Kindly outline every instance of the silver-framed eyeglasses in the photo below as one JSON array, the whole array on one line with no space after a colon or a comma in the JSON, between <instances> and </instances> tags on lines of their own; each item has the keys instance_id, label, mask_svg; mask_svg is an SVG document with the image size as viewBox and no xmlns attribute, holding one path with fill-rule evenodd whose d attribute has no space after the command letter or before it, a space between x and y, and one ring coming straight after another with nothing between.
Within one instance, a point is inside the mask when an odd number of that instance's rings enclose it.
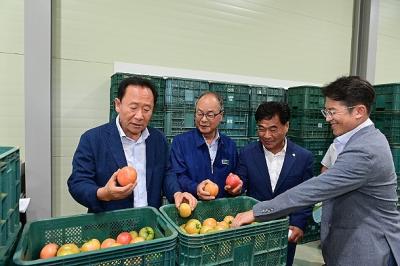
<instances>
[{"instance_id":1,"label":"silver-framed eyeglasses","mask_svg":"<svg viewBox=\"0 0 400 266\"><path fill-rule=\"evenodd\" d=\"M208 120L212 120L213 119L218 115L224 112L222 111L224 110L221 110L217 113L215 113L211 111L210 111L206 113L202 112L201 110L197 110L195 114L197 118L203 119L202 118L205 116Z\"/></svg>"},{"instance_id":2,"label":"silver-framed eyeglasses","mask_svg":"<svg viewBox=\"0 0 400 266\"><path fill-rule=\"evenodd\" d=\"M332 117L337 114L341 114L342 112L335 110L325 109L321 109L321 111L322 115L326 118L327 117ZM347 110L352 109L358 106L356 104L355 106L345 107L343 107Z\"/></svg>"}]
</instances>

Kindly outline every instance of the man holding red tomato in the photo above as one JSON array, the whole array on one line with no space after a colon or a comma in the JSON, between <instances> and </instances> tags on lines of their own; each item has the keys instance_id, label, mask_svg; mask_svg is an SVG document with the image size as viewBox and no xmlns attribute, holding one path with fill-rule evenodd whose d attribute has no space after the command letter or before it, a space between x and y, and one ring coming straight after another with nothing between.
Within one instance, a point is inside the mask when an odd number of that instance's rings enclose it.
<instances>
[{"instance_id":1,"label":"man holding red tomato","mask_svg":"<svg viewBox=\"0 0 400 266\"><path fill-rule=\"evenodd\" d=\"M157 99L157 92L154 86L149 80L139 77L131 77L123 80L119 87L118 96L115 100L115 108L118 113L117 118L106 124L89 130L82 135L73 159L73 170L68 182L69 191L74 199L81 204L87 207L89 212L99 212L118 209L137 207L150 206L157 208L161 206L161 196L163 190L169 201L175 201L177 207L183 201L187 201L193 209L198 201L189 193L182 192L177 179L173 177L165 177L168 159L168 146L165 136L161 131L147 126L151 118ZM134 167L137 173L137 180L122 186L117 181L118 170L128 165Z\"/></svg>"},{"instance_id":2,"label":"man holding red tomato","mask_svg":"<svg viewBox=\"0 0 400 266\"><path fill-rule=\"evenodd\" d=\"M225 185L225 180L229 173L233 172L236 167L238 156L235 142L232 139L218 131L218 127L223 117L223 100L217 93L211 92L205 92L197 99L195 110L195 120L196 128L187 132L177 135L173 140L171 148L170 161L170 166L167 175L173 179L177 178L182 189L203 200L211 200L229 195L238 195L241 191L241 186L234 188Z\"/></svg>"}]
</instances>

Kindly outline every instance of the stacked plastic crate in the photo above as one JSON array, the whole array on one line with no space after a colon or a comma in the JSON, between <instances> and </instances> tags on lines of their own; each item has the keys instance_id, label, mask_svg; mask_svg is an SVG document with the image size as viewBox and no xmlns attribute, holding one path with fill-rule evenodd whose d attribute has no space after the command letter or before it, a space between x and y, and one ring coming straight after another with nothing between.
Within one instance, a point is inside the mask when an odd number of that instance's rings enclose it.
<instances>
[{"instance_id":1,"label":"stacked plastic crate","mask_svg":"<svg viewBox=\"0 0 400 266\"><path fill-rule=\"evenodd\" d=\"M150 122L149 125L162 131L164 131L164 122L165 100L165 93L166 79L162 77L143 75L138 75L126 73L116 73L111 76L110 99L110 114L109 118L111 122L117 115L114 104L114 100L118 97L118 89L121 81L126 78L130 77L139 76L147 79L151 81L155 86L158 93L157 103Z\"/></svg>"},{"instance_id":2,"label":"stacked plastic crate","mask_svg":"<svg viewBox=\"0 0 400 266\"><path fill-rule=\"evenodd\" d=\"M378 85L374 86L376 94L375 102L372 108L372 113L371 117L376 126L387 138L391 147L394 162L397 176L397 193L400 201L400 83L395 83L393 84L386 84Z\"/></svg>"},{"instance_id":3,"label":"stacked plastic crate","mask_svg":"<svg viewBox=\"0 0 400 266\"><path fill-rule=\"evenodd\" d=\"M19 200L21 191L20 164L19 149L11 147L0 147L0 216L0 266L4 265L8 265L17 241L21 226L19 219Z\"/></svg>"},{"instance_id":4,"label":"stacked plastic crate","mask_svg":"<svg viewBox=\"0 0 400 266\"><path fill-rule=\"evenodd\" d=\"M223 98L224 104L224 113L223 120L220 125L219 128L220 131L230 137L235 141L236 145L239 150L248 143L248 138L247 134L248 130L249 104L249 86L241 84L220 83L214 82L210 82L210 91L216 92Z\"/></svg>"},{"instance_id":5,"label":"stacked plastic crate","mask_svg":"<svg viewBox=\"0 0 400 266\"><path fill-rule=\"evenodd\" d=\"M264 86L250 86L250 96L249 119L249 125L248 136L251 141L258 140L255 117L255 113L259 105L264 102L268 101L287 102L286 96L287 98L287 90L280 88L276 88Z\"/></svg>"},{"instance_id":6,"label":"stacked plastic crate","mask_svg":"<svg viewBox=\"0 0 400 266\"><path fill-rule=\"evenodd\" d=\"M175 78L169 78L166 80L165 99L165 104L166 108L164 114L164 123L165 127L164 132L166 135L168 140L171 142L174 136L187 131L195 127L194 119L195 109L195 104L199 96L205 91L209 91L209 84L207 81Z\"/></svg>"},{"instance_id":7,"label":"stacked plastic crate","mask_svg":"<svg viewBox=\"0 0 400 266\"><path fill-rule=\"evenodd\" d=\"M320 111L324 106L324 99L320 87L310 86L301 86L297 87L292 87L288 89L288 103L291 109L291 120L288 134L290 139L294 142L313 153L314 157L314 175L318 175L320 173L321 167L320 163L333 140L332 134L328 124ZM320 224L313 221L313 219L310 219L307 225L304 238L303 243L320 239Z\"/></svg>"}]
</instances>

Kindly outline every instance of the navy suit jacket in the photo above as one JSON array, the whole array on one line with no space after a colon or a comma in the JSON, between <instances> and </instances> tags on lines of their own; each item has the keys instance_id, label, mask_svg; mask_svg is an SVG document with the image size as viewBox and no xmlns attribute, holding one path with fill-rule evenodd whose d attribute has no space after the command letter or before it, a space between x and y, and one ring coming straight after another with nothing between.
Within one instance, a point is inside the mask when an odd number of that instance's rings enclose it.
<instances>
[{"instance_id":1,"label":"navy suit jacket","mask_svg":"<svg viewBox=\"0 0 400 266\"><path fill-rule=\"evenodd\" d=\"M99 212L133 207L133 193L126 199L110 201L101 201L97 199L97 190L105 185L116 170L127 165L125 156L120 136L114 118L111 122L89 130L82 135L78 146L73 158L72 164L73 168L72 173L68 180L69 192L76 201L88 208L88 212ZM174 193L180 190L177 180L165 179L165 175L168 161L168 145L165 136L159 130L148 127L150 135L146 140L146 179L147 197L148 205L158 209L162 204L162 188L170 201Z\"/></svg>"},{"instance_id":2,"label":"navy suit jacket","mask_svg":"<svg viewBox=\"0 0 400 266\"><path fill-rule=\"evenodd\" d=\"M287 139L287 147L284 162L274 191L272 191L271 183L262 143L258 141L250 143L241 150L239 157L239 163L237 173L242 179L244 184L244 190L247 190L247 195L261 201L269 200L312 177L313 175L313 156L311 152L299 146ZM290 215L290 224L304 230L309 216L311 215L311 207L295 212Z\"/></svg>"}]
</instances>

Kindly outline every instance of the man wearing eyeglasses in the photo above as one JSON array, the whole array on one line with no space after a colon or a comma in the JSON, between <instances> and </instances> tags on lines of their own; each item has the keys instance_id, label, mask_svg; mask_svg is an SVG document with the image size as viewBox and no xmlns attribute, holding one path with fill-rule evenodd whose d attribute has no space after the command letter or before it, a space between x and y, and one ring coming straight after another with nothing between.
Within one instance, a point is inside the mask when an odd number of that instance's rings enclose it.
<instances>
[{"instance_id":1,"label":"man wearing eyeglasses","mask_svg":"<svg viewBox=\"0 0 400 266\"><path fill-rule=\"evenodd\" d=\"M282 193L312 177L313 171L313 156L311 152L297 145L286 138L289 127L290 113L289 107L286 103L276 102L263 102L257 109L255 115L255 119L257 123L257 132L259 141L251 143L244 147L240 153L237 174L242 178L247 195L262 201L272 199ZM291 233L288 239L288 248L286 265L292 266L297 242L302 239L308 218L311 214L311 207L306 209L297 211L290 214L289 228Z\"/></svg>"},{"instance_id":2,"label":"man wearing eyeglasses","mask_svg":"<svg viewBox=\"0 0 400 266\"><path fill-rule=\"evenodd\" d=\"M170 164L168 172L168 176L176 176L183 190L188 192L202 200L209 200L230 195L238 195L241 191L241 185L233 189L225 186L225 180L229 173L234 172L236 167L238 154L237 155L236 145L232 139L218 131L218 126L221 122L223 117L223 100L217 93L211 92L206 92L198 97L195 108L195 122L196 128L187 132L178 135L174 138L171 146L170 159ZM219 189L216 197L212 196L205 188L207 183L213 183L217 185Z\"/></svg>"},{"instance_id":3,"label":"man wearing eyeglasses","mask_svg":"<svg viewBox=\"0 0 400 266\"><path fill-rule=\"evenodd\" d=\"M325 99L325 108L322 113L330 124L334 134L340 143L336 148L337 158L334 164L322 174L307 181L281 194L272 200L258 203L250 211L238 214L233 222L233 226L238 226L251 222L256 219L261 221L273 219L316 203L329 200L329 208L327 218L321 217L321 230L324 229L326 236L321 240L322 254L327 265L361 265L365 266L388 265L392 266L400 264L400 214L396 207L397 197L396 189L397 179L389 144L384 135L377 129L369 118L371 107L375 97L375 92L370 83L356 76L339 78L322 89Z\"/></svg>"}]
</instances>

